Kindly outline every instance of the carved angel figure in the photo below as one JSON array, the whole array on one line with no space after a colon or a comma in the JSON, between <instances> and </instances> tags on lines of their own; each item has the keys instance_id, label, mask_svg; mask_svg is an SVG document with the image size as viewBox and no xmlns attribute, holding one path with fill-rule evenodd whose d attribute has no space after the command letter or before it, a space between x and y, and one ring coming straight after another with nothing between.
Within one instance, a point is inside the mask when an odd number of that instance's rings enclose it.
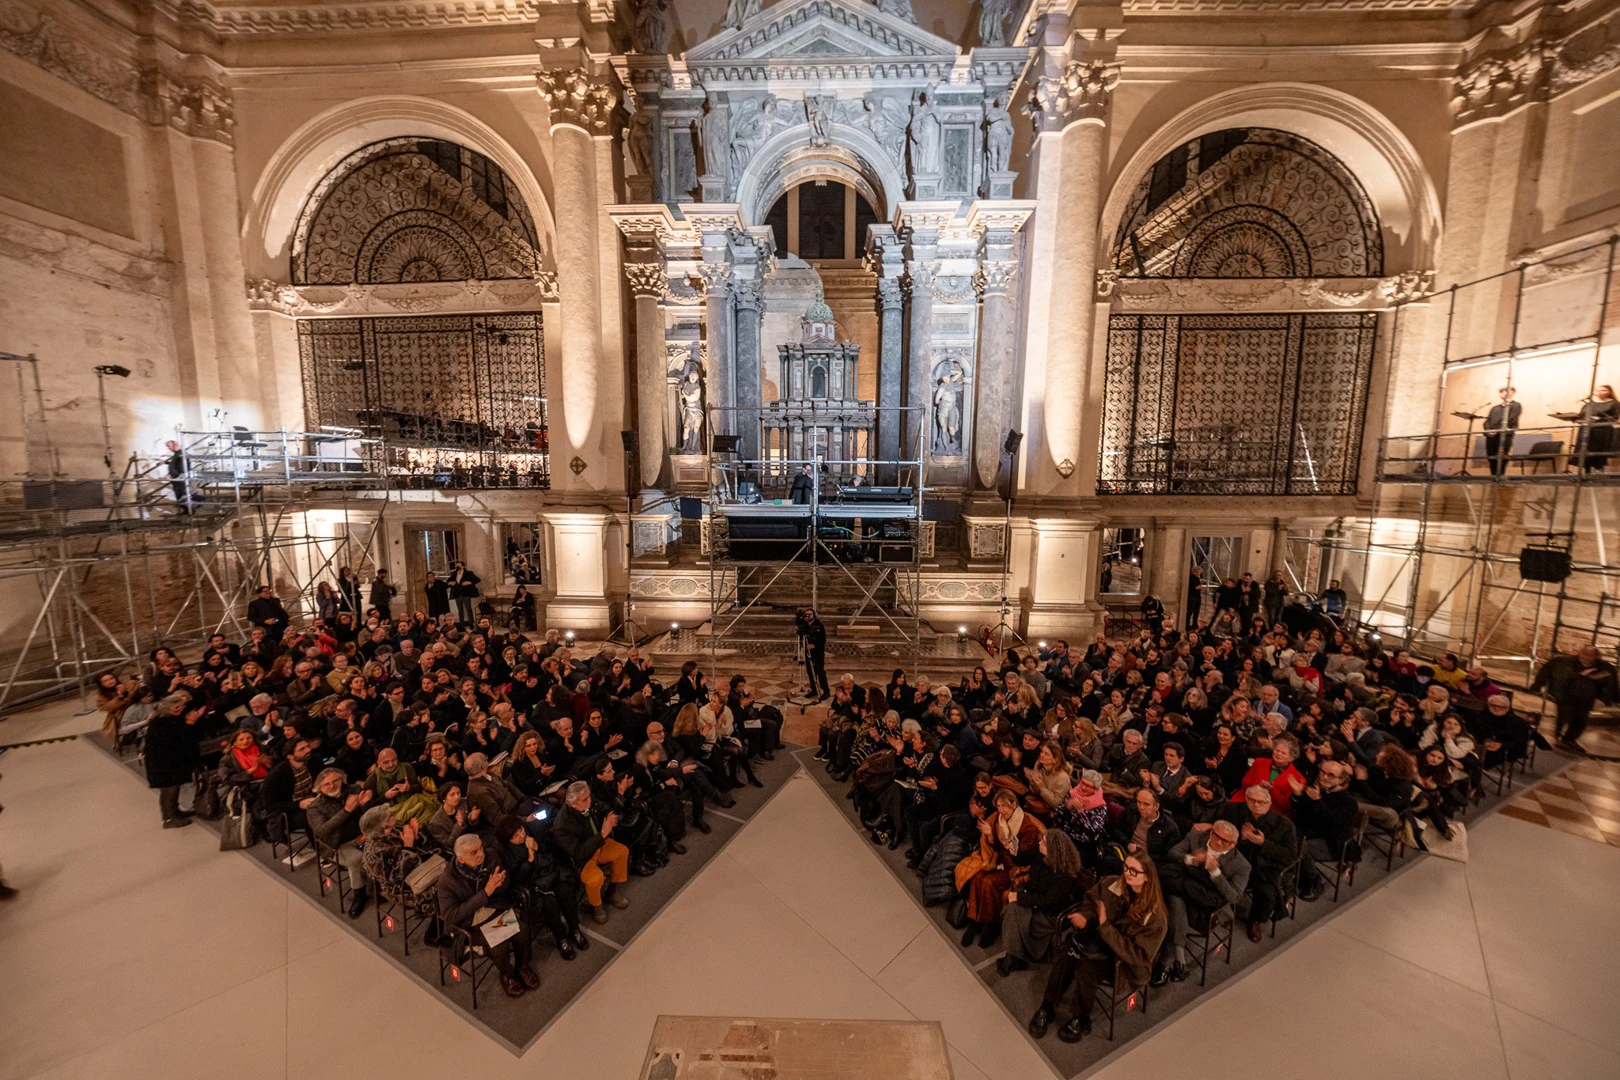
<instances>
[{"instance_id":1,"label":"carved angel figure","mask_svg":"<svg viewBox=\"0 0 1620 1080\"><path fill-rule=\"evenodd\" d=\"M981 45L989 47L1002 47L1006 45L1006 25L1010 14L1011 0L982 0L981 13L978 30Z\"/></svg>"},{"instance_id":2,"label":"carved angel figure","mask_svg":"<svg viewBox=\"0 0 1620 1080\"><path fill-rule=\"evenodd\" d=\"M919 93L914 101L910 126L908 132L913 173L933 174L939 172L940 164L939 158L941 134L941 124L932 103L932 96Z\"/></svg>"},{"instance_id":3,"label":"carved angel figure","mask_svg":"<svg viewBox=\"0 0 1620 1080\"><path fill-rule=\"evenodd\" d=\"M1005 101L997 96L986 103L985 113L986 163L988 173L1006 172L1008 168L1013 138L1013 126Z\"/></svg>"},{"instance_id":4,"label":"carved angel figure","mask_svg":"<svg viewBox=\"0 0 1620 1080\"><path fill-rule=\"evenodd\" d=\"M943 455L954 455L962 452L961 434L964 378L961 368L955 362L948 362L940 367L933 396L935 429L933 443L933 453Z\"/></svg>"},{"instance_id":5,"label":"carved angel figure","mask_svg":"<svg viewBox=\"0 0 1620 1080\"><path fill-rule=\"evenodd\" d=\"M702 425L703 419L702 386L698 371L689 369L677 388L680 410L680 441L679 452L683 454L697 454L702 452Z\"/></svg>"},{"instance_id":6,"label":"carved angel figure","mask_svg":"<svg viewBox=\"0 0 1620 1080\"><path fill-rule=\"evenodd\" d=\"M806 111L811 130L811 146L824 146L830 142L830 128L837 99L831 95L807 95L806 100Z\"/></svg>"},{"instance_id":7,"label":"carved angel figure","mask_svg":"<svg viewBox=\"0 0 1620 1080\"><path fill-rule=\"evenodd\" d=\"M669 37L668 0L634 0L634 16L632 24L632 41L637 52L645 54L660 54L666 51Z\"/></svg>"},{"instance_id":8,"label":"carved angel figure","mask_svg":"<svg viewBox=\"0 0 1620 1080\"><path fill-rule=\"evenodd\" d=\"M915 25L916 19L910 0L875 0L876 5L881 12L899 17Z\"/></svg>"}]
</instances>

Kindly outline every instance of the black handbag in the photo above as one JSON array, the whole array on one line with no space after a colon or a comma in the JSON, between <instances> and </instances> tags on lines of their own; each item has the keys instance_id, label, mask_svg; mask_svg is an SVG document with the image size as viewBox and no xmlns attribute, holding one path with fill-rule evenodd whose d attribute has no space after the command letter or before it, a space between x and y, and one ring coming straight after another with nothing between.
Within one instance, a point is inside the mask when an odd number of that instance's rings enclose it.
<instances>
[{"instance_id":1,"label":"black handbag","mask_svg":"<svg viewBox=\"0 0 1620 1080\"><path fill-rule=\"evenodd\" d=\"M950 902L946 910L946 922L954 929L963 929L968 923L967 909L967 898L959 893Z\"/></svg>"},{"instance_id":2,"label":"black handbag","mask_svg":"<svg viewBox=\"0 0 1620 1080\"><path fill-rule=\"evenodd\" d=\"M193 803L193 812L195 816L208 821L216 820L221 816L222 810L218 787L212 778L205 776L197 780Z\"/></svg>"}]
</instances>

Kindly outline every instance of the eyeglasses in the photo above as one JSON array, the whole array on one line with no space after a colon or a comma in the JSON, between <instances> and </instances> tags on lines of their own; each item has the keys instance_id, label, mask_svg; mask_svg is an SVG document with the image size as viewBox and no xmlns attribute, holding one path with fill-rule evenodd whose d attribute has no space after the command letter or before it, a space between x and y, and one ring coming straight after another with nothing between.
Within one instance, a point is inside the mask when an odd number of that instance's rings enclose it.
<instances>
[{"instance_id":1,"label":"eyeglasses","mask_svg":"<svg viewBox=\"0 0 1620 1080\"><path fill-rule=\"evenodd\" d=\"M1128 865L1123 868L1123 875L1127 877L1146 877L1145 870L1130 867Z\"/></svg>"}]
</instances>

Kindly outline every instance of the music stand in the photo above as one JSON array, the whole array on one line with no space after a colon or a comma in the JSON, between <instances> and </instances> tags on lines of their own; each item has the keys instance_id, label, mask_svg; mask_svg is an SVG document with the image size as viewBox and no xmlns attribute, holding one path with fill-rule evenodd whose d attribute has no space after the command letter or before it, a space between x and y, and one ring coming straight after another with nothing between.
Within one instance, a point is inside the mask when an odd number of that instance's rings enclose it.
<instances>
[{"instance_id":1,"label":"music stand","mask_svg":"<svg viewBox=\"0 0 1620 1080\"><path fill-rule=\"evenodd\" d=\"M1469 411L1453 411L1450 415L1467 420L1468 425L1465 440L1464 452L1462 456L1462 467L1458 475L1463 476L1471 476L1468 468L1472 447L1472 433L1474 422L1486 419L1479 414Z\"/></svg>"}]
</instances>

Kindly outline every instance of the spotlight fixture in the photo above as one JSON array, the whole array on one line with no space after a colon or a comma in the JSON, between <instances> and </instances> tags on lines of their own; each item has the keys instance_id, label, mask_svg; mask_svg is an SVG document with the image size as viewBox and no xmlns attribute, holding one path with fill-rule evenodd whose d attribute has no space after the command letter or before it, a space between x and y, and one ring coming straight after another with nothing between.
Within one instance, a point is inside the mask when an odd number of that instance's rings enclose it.
<instances>
[{"instance_id":1,"label":"spotlight fixture","mask_svg":"<svg viewBox=\"0 0 1620 1080\"><path fill-rule=\"evenodd\" d=\"M130 376L132 372L129 368L118 365L98 365L93 369L98 375L126 378Z\"/></svg>"},{"instance_id":2,"label":"spotlight fixture","mask_svg":"<svg viewBox=\"0 0 1620 1080\"><path fill-rule=\"evenodd\" d=\"M1047 649L1047 641L1040 641L1038 644L1039 649L1043 650L1043 651Z\"/></svg>"},{"instance_id":3,"label":"spotlight fixture","mask_svg":"<svg viewBox=\"0 0 1620 1080\"><path fill-rule=\"evenodd\" d=\"M571 630L567 630L564 635L565 639L572 642L575 638L575 633Z\"/></svg>"},{"instance_id":4,"label":"spotlight fixture","mask_svg":"<svg viewBox=\"0 0 1620 1080\"><path fill-rule=\"evenodd\" d=\"M965 642L967 635L967 626L958 626L957 631L957 639L959 644Z\"/></svg>"},{"instance_id":5,"label":"spotlight fixture","mask_svg":"<svg viewBox=\"0 0 1620 1080\"><path fill-rule=\"evenodd\" d=\"M679 633L680 629L680 624L677 622L672 622L670 625L670 629L672 633Z\"/></svg>"}]
</instances>

